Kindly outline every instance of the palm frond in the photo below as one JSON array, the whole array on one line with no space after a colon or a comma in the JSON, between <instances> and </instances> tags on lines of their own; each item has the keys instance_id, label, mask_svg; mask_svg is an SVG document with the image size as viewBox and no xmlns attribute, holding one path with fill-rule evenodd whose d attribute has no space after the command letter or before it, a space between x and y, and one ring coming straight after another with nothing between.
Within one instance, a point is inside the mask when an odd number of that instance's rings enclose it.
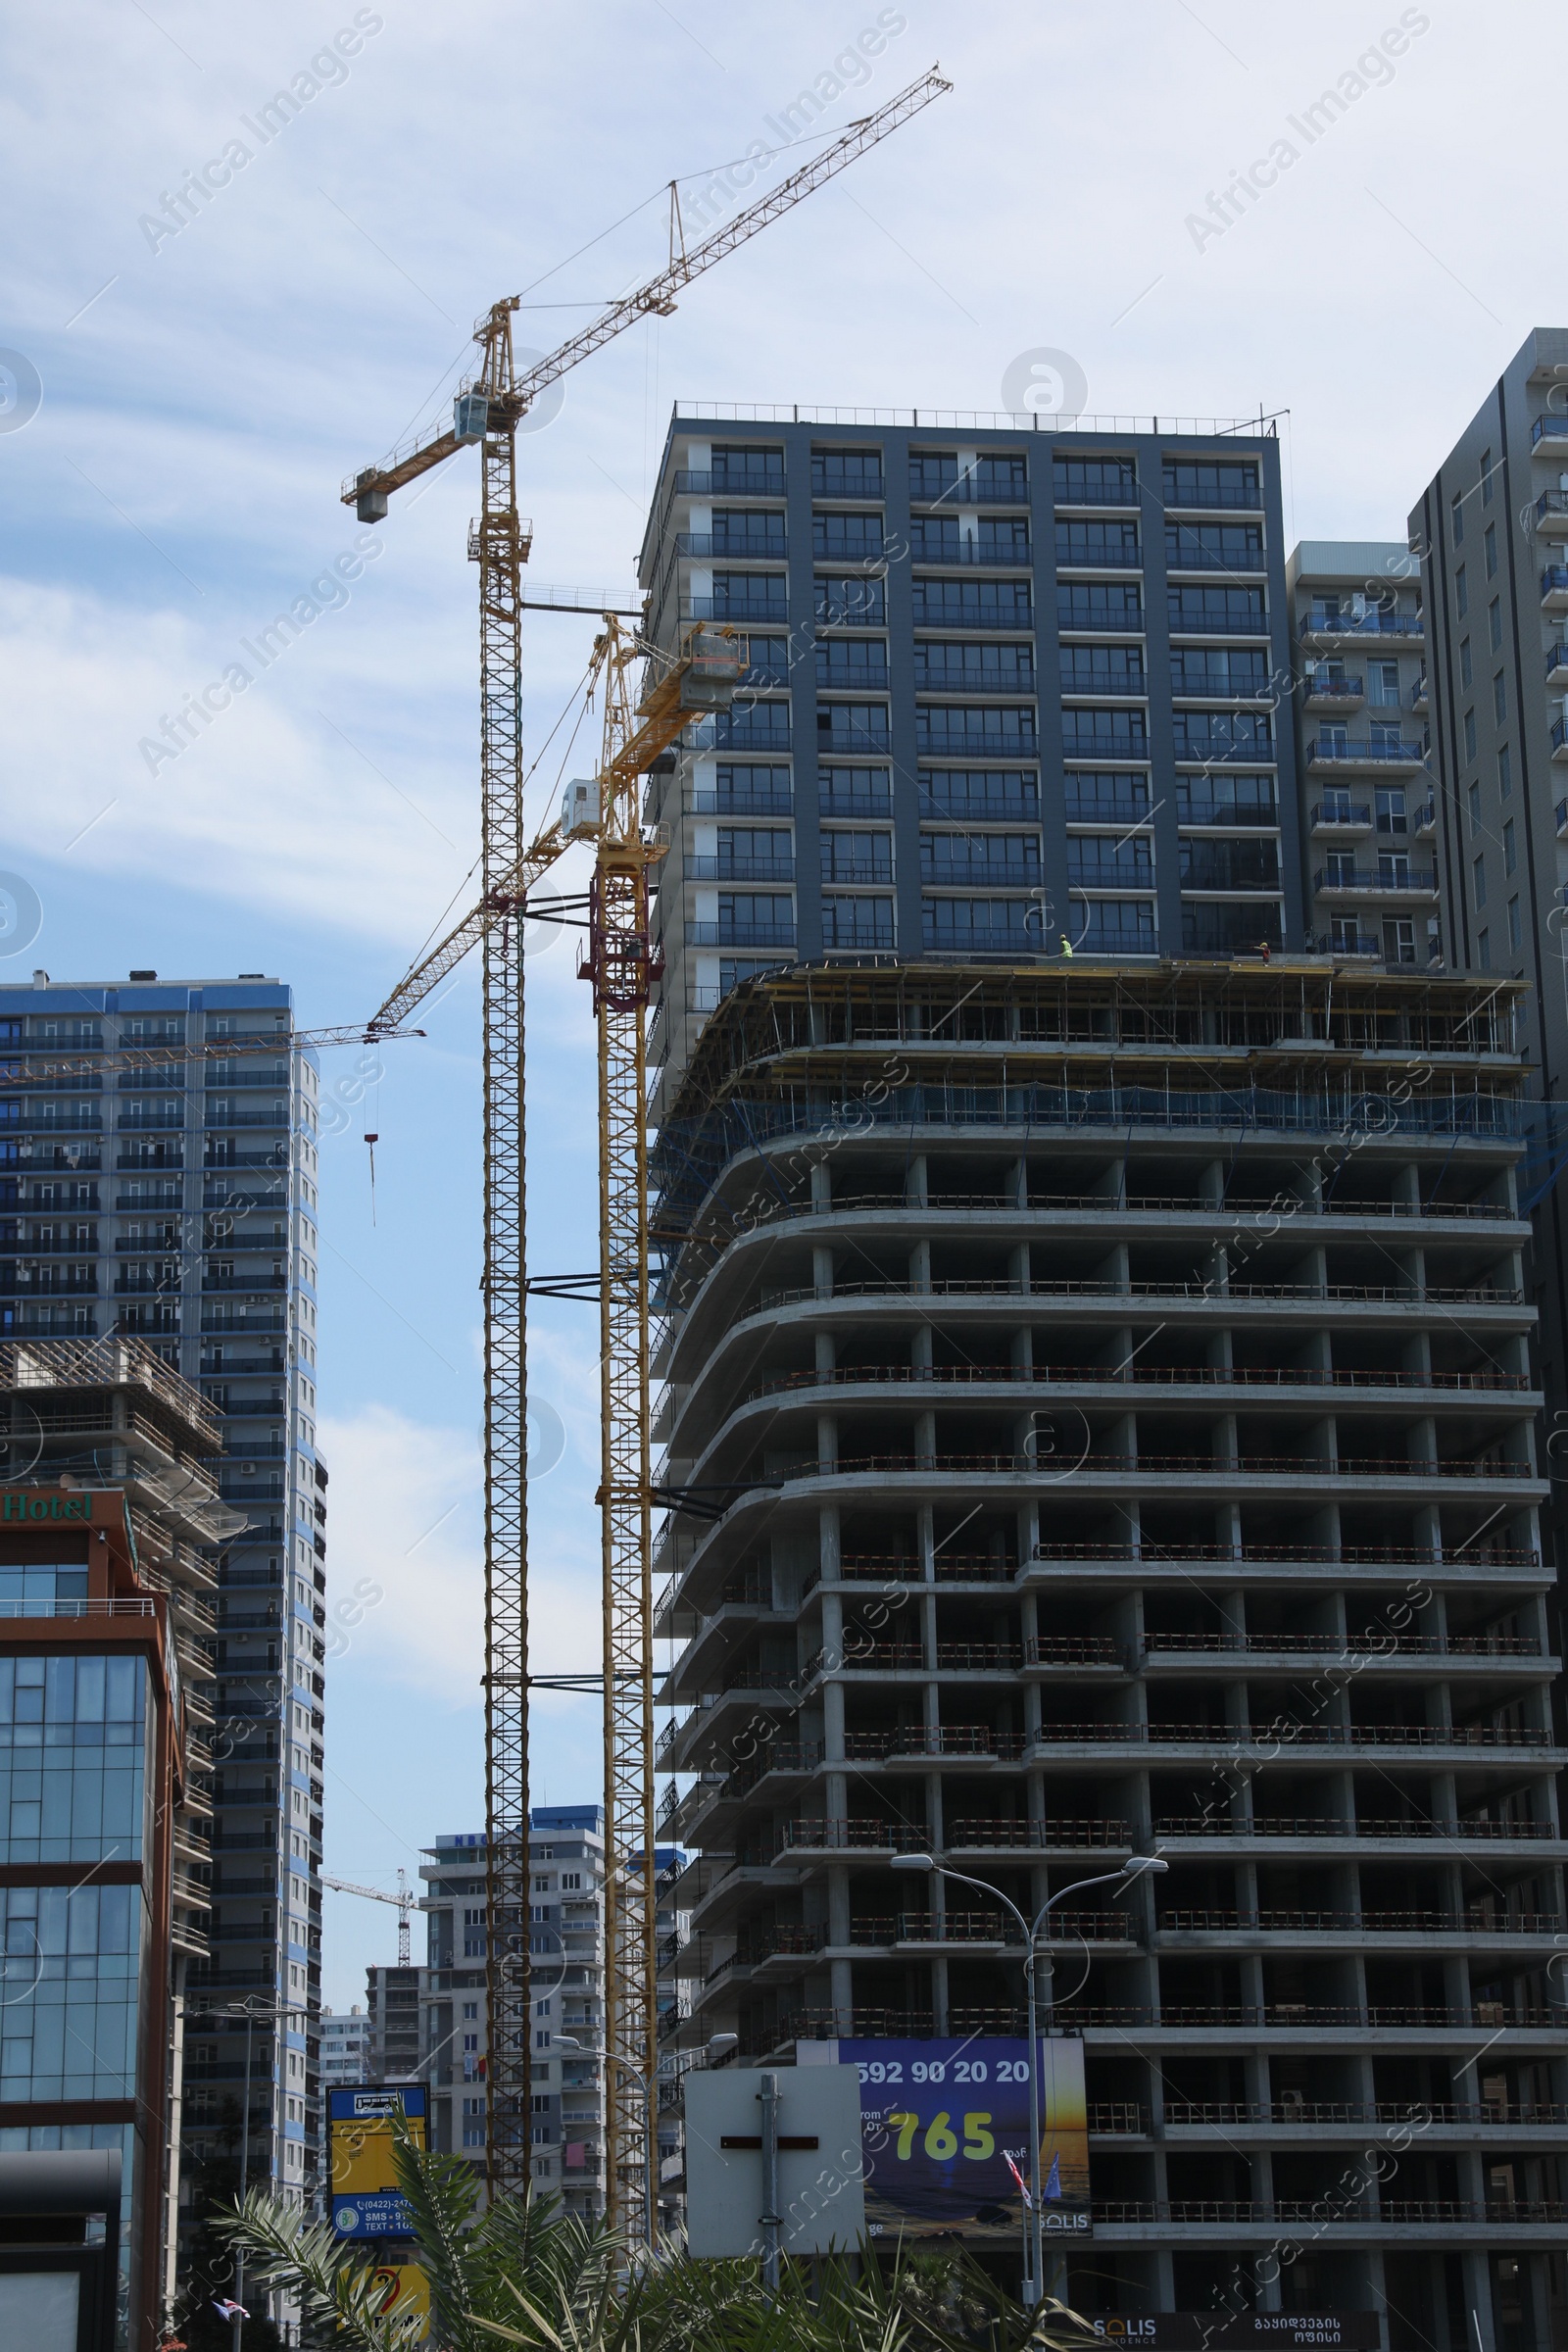
<instances>
[{"instance_id":1,"label":"palm frond","mask_svg":"<svg viewBox=\"0 0 1568 2352\"><path fill-rule=\"evenodd\" d=\"M215 2232L241 2248L264 2283L298 2297L308 2319L332 2324L348 2352L411 2352L420 2339L422 2320L411 2311L398 2316L382 2311L386 2289L359 2249L346 2245L327 2223L309 2223L299 2207L260 2188L251 2190L232 2212L215 2217Z\"/></svg>"}]
</instances>

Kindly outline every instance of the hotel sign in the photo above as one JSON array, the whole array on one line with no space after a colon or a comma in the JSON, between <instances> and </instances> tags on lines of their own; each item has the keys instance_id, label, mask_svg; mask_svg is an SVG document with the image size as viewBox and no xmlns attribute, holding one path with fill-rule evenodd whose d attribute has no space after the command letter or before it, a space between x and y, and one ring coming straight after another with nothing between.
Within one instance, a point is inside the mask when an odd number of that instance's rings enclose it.
<instances>
[{"instance_id":1,"label":"hotel sign","mask_svg":"<svg viewBox=\"0 0 1568 2352\"><path fill-rule=\"evenodd\" d=\"M93 1492L29 1488L0 1491L0 1527L9 1526L92 1522Z\"/></svg>"}]
</instances>

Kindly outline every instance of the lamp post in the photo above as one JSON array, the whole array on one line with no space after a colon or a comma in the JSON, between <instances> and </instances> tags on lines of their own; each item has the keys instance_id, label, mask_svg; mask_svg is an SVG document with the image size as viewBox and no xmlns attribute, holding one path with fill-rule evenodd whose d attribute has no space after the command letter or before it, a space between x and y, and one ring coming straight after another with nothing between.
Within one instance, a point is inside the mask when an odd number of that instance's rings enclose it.
<instances>
[{"instance_id":1,"label":"lamp post","mask_svg":"<svg viewBox=\"0 0 1568 2352\"><path fill-rule=\"evenodd\" d=\"M644 2117L645 2240L651 2254L656 2243L656 2208L657 2167L655 2151L656 2131L653 2082L630 2061L606 2050L590 2047L569 2035L556 2034L556 2047L619 2066L635 2079L642 2096Z\"/></svg>"},{"instance_id":2,"label":"lamp post","mask_svg":"<svg viewBox=\"0 0 1568 2352\"><path fill-rule=\"evenodd\" d=\"M223 2012L197 2013L212 2016L245 2017L246 2043L241 2128L239 2199L242 2204L248 2189L248 2167L250 2136L250 2097L254 2024L261 2021L275 2026L302 2011L292 2006L272 2008L249 1995L243 2000L228 2004ZM236 2244L233 2304L242 2306L244 2287L244 2246ZM241 2352L243 2321L238 2315L230 2321L232 2352Z\"/></svg>"},{"instance_id":3,"label":"lamp post","mask_svg":"<svg viewBox=\"0 0 1568 2352\"><path fill-rule=\"evenodd\" d=\"M1134 1856L1120 1870L1073 1883L1057 1890L1042 1905L1031 1924L1015 1903L994 1884L940 1866L928 1852L891 1855L892 1868L922 1872L976 1887L1000 1902L1016 1921L1024 1936L1030 2088L1029 2211L1025 2219L1023 2303L1033 2309L1043 2298L1044 2238L1040 2172L1042 2097L1038 2010L1043 2007L1046 2032L1050 2030L1054 1963L1048 1949L1043 1949L1040 1936L1052 1911L1065 1896L1102 1885L1126 1884L1168 1871L1168 1863L1158 1855Z\"/></svg>"}]
</instances>

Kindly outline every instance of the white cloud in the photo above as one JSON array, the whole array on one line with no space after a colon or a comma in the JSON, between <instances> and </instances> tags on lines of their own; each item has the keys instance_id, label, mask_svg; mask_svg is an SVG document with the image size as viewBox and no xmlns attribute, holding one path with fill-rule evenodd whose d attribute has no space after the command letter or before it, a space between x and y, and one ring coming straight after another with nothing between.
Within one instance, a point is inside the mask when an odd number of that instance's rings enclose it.
<instances>
[{"instance_id":1,"label":"white cloud","mask_svg":"<svg viewBox=\"0 0 1568 2352\"><path fill-rule=\"evenodd\" d=\"M482 1467L477 1441L468 1431L417 1422L389 1404L371 1404L350 1417L321 1419L318 1432L331 1482L327 1677L412 1688L446 1709L479 1704L483 1664ZM530 1651L539 1672L581 1670L599 1661L599 1576L597 1517L569 1453L561 1470L530 1485ZM559 1503L547 1492L556 1477L563 1481Z\"/></svg>"}]
</instances>

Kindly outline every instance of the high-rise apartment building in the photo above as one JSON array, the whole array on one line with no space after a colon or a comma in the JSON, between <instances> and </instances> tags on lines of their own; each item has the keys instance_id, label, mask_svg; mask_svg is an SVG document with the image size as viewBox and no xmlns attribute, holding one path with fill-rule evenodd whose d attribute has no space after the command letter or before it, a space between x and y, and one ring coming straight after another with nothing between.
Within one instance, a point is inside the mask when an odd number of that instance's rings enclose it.
<instances>
[{"instance_id":1,"label":"high-rise apartment building","mask_svg":"<svg viewBox=\"0 0 1568 2352\"><path fill-rule=\"evenodd\" d=\"M530 1816L530 1971L533 2014L533 2178L539 2188L561 2196L567 2210L592 2217L604 2211L605 2067L595 2053L604 2047L604 1819L602 1806L534 1806ZM481 1832L438 1837L419 1866L426 1890L419 1907L427 1916L427 1966L419 1974L419 2068L430 2088L433 2146L483 2160L488 2051L485 1838ZM580 2048L562 2048L564 2035Z\"/></svg>"},{"instance_id":2,"label":"high-rise apartment building","mask_svg":"<svg viewBox=\"0 0 1568 2352\"><path fill-rule=\"evenodd\" d=\"M959 425L915 414L842 422L837 412L687 409L673 416L641 561L651 639L670 650L691 620L729 621L749 634L753 668L732 710L694 727L655 769L648 814L670 829L658 897L664 974L651 1049L664 1067L662 1112L706 1015L740 978L800 959L1216 955L1303 946L1295 735L1275 714L1291 667L1277 442L1266 430L1028 431L1010 417Z\"/></svg>"},{"instance_id":3,"label":"high-rise apartment building","mask_svg":"<svg viewBox=\"0 0 1568 2352\"><path fill-rule=\"evenodd\" d=\"M186 1988L192 2049L183 2130L188 2171L218 2147L220 2122L250 2080L249 2175L298 2195L314 2192L318 2135L319 1863L322 1786L325 1469L316 1449L317 1073L311 1054L291 1051L291 991L264 975L172 983L144 970L121 984L33 980L0 987L0 1034L11 1070L44 1069L48 1083L0 1091L0 1338L137 1336L204 1396L221 1431L221 1499L243 1518L200 1549L216 1592L216 1723L208 1787L214 1810L210 1956L189 1960ZM182 1047L233 1046L232 1057L179 1058Z\"/></svg>"},{"instance_id":4,"label":"high-rise apartment building","mask_svg":"<svg viewBox=\"0 0 1568 2352\"><path fill-rule=\"evenodd\" d=\"M372 2079L369 2023L367 2013L354 2003L346 2014L323 2008L319 2019L319 2071L321 2120L318 2131L318 2173L324 2183L329 2170L326 2116L326 2095L332 2088L362 2084Z\"/></svg>"},{"instance_id":5,"label":"high-rise apartment building","mask_svg":"<svg viewBox=\"0 0 1568 2352\"><path fill-rule=\"evenodd\" d=\"M669 1826L697 1854L680 1894L690 1928L665 1953L676 2062L728 2031L745 2058L788 2062L804 2037L1021 2034L1021 1944L984 1889L892 1870L893 1854L920 1849L1034 1911L1053 1893L1057 2029L1083 2036L1089 2098L1094 2242L1071 2253L1070 2299L1088 2312L1361 2312L1388 2352L1545 2352L1564 2305L1565 2065L1551 1976L1564 1920L1552 1576L1536 1525L1544 1498L1517 1173L1528 1073L1512 1037L1517 986L1332 960L839 965L812 956L729 989L662 1108L657 1224L681 1238L665 1280L660 1482L680 1496L662 1545L662 1629L677 1641L661 1763L685 1784ZM1159 1851L1167 1876L1072 1893L1133 1855Z\"/></svg>"},{"instance_id":6,"label":"high-rise apartment building","mask_svg":"<svg viewBox=\"0 0 1568 2352\"><path fill-rule=\"evenodd\" d=\"M1286 565L1295 658L1294 692L1304 822L1303 860L1313 945L1336 957L1367 956L1396 967L1425 967L1443 956L1436 858L1437 808L1431 748L1424 611L1419 561L1402 543L1308 542L1296 548Z\"/></svg>"},{"instance_id":7,"label":"high-rise apartment building","mask_svg":"<svg viewBox=\"0 0 1568 2352\"><path fill-rule=\"evenodd\" d=\"M1512 359L1409 514L1410 541L1421 557L1431 640L1432 713L1446 947L1455 967L1521 978L1527 989L1527 1039L1540 1100L1527 1187L1535 1207L1536 1276L1543 1312L1543 1376L1553 1412L1568 1403L1568 1246L1560 1178L1568 1147L1559 1106L1568 1085L1568 330L1535 329Z\"/></svg>"},{"instance_id":8,"label":"high-rise apartment building","mask_svg":"<svg viewBox=\"0 0 1568 2352\"><path fill-rule=\"evenodd\" d=\"M186 2077L182 1999L186 1971L209 1955L214 1586L210 1552L238 1523L219 1498L215 1455L221 1433L203 1397L138 1340L109 1337L0 1344L0 1914L6 1957L0 2014L0 2153L111 2148L122 2156L121 2272L129 2352L149 2352L173 2293Z\"/></svg>"}]
</instances>

